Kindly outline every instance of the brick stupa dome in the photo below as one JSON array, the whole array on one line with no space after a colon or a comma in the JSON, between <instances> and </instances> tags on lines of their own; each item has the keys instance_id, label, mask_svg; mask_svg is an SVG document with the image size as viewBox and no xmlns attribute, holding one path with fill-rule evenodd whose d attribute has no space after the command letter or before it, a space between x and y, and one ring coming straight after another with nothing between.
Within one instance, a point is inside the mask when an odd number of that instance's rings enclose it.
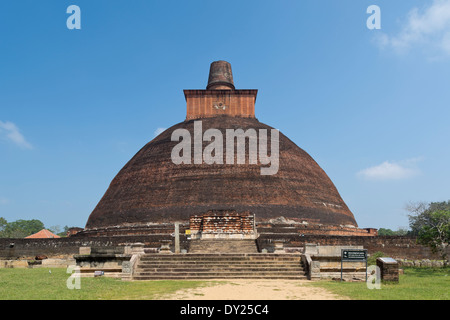
<instances>
[{"instance_id":1,"label":"brick stupa dome","mask_svg":"<svg viewBox=\"0 0 450 320\"><path fill-rule=\"evenodd\" d=\"M225 135L227 129L256 129L266 129L270 132L273 128L258 121L253 113L257 90L235 90L230 68L228 62L221 61L212 63L207 90L184 90L187 103L187 119L166 130L143 147L118 173L87 221L86 229L148 224L168 223L178 221L189 221L189 216L217 209L243 211L254 213L257 221L267 221L281 218L299 222L307 221L319 224L357 226L354 216L342 199L332 181L311 156L280 132L279 137L279 168L277 173L272 175L261 175L261 164L214 164L175 164L171 157L172 151L179 141L172 141L172 133L177 129L187 129L194 138L194 125L196 121L201 121L203 132L210 128L217 129ZM203 148L207 146L209 142L203 142Z\"/></svg>"}]
</instances>

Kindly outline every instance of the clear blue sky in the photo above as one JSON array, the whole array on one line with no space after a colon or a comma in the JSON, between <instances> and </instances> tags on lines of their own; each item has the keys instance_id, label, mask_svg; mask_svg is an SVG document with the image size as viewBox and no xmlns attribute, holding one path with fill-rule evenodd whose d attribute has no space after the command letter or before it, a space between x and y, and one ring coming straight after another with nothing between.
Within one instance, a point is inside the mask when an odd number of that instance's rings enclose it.
<instances>
[{"instance_id":1,"label":"clear blue sky","mask_svg":"<svg viewBox=\"0 0 450 320\"><path fill-rule=\"evenodd\" d=\"M314 158L330 177L355 216L360 227L391 228L408 227L406 206L409 201L442 201L450 199L450 147L450 0L382 1L378 0L242 1L94 1L74 0L32 1L0 1L0 215L11 221L19 219L39 219L47 226L84 226L88 217L118 171L144 145L153 138L158 128L166 128L184 120L186 111L183 89L205 89L210 62L224 59L231 63L236 87L242 89L259 89L255 112L259 120L279 129ZM68 30L66 8L73 3L81 8L81 30ZM381 30L369 30L366 25L368 5L377 4L381 10Z\"/></svg>"}]
</instances>

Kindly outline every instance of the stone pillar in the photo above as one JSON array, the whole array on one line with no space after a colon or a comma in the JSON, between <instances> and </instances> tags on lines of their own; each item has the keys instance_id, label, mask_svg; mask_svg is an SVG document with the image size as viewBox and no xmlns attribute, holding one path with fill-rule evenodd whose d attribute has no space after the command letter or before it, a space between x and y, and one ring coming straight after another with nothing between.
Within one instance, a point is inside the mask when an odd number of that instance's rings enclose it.
<instances>
[{"instance_id":1,"label":"stone pillar","mask_svg":"<svg viewBox=\"0 0 450 320\"><path fill-rule=\"evenodd\" d=\"M128 281L132 280L133 276L134 269L141 256L144 255L144 243L133 243L133 244L125 246L124 250L124 254L131 255L130 260L126 261L126 260L122 262L122 277L121 275L122 280L127 281Z\"/></svg>"},{"instance_id":2,"label":"stone pillar","mask_svg":"<svg viewBox=\"0 0 450 320\"><path fill-rule=\"evenodd\" d=\"M144 243L133 243L131 246L131 254L144 254Z\"/></svg>"},{"instance_id":3,"label":"stone pillar","mask_svg":"<svg viewBox=\"0 0 450 320\"><path fill-rule=\"evenodd\" d=\"M180 222L175 222L175 254L179 254L180 252L180 241L179 226Z\"/></svg>"},{"instance_id":4,"label":"stone pillar","mask_svg":"<svg viewBox=\"0 0 450 320\"><path fill-rule=\"evenodd\" d=\"M381 257L383 258L377 258L376 263L379 268L380 268L381 276L381 280L386 281L394 282L398 282L399 280L399 273L398 262L395 260L391 258L385 257Z\"/></svg>"},{"instance_id":5,"label":"stone pillar","mask_svg":"<svg viewBox=\"0 0 450 320\"><path fill-rule=\"evenodd\" d=\"M310 280L318 280L321 278L320 269L320 261L312 261L310 267Z\"/></svg>"}]
</instances>

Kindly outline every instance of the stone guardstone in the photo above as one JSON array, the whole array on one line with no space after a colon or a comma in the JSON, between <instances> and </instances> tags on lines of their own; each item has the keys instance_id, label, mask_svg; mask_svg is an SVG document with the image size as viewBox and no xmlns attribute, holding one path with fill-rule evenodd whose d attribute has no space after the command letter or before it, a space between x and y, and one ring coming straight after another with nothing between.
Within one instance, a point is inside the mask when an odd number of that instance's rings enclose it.
<instances>
[{"instance_id":1,"label":"stone guardstone","mask_svg":"<svg viewBox=\"0 0 450 320\"><path fill-rule=\"evenodd\" d=\"M144 243L133 243L131 246L131 254L144 254Z\"/></svg>"},{"instance_id":2,"label":"stone guardstone","mask_svg":"<svg viewBox=\"0 0 450 320\"><path fill-rule=\"evenodd\" d=\"M274 253L283 253L285 252L284 245L284 241L282 240L275 240L273 241L274 245Z\"/></svg>"}]
</instances>

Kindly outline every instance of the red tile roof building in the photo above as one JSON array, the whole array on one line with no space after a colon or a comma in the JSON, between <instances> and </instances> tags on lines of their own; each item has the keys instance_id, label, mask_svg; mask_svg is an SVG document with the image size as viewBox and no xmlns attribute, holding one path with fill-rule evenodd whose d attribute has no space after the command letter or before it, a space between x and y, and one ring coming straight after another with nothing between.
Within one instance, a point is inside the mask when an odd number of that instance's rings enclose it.
<instances>
[{"instance_id":1,"label":"red tile roof building","mask_svg":"<svg viewBox=\"0 0 450 320\"><path fill-rule=\"evenodd\" d=\"M48 230L46 229L42 229L42 230L36 233L26 237L27 238L60 238L60 236L54 234Z\"/></svg>"}]
</instances>

